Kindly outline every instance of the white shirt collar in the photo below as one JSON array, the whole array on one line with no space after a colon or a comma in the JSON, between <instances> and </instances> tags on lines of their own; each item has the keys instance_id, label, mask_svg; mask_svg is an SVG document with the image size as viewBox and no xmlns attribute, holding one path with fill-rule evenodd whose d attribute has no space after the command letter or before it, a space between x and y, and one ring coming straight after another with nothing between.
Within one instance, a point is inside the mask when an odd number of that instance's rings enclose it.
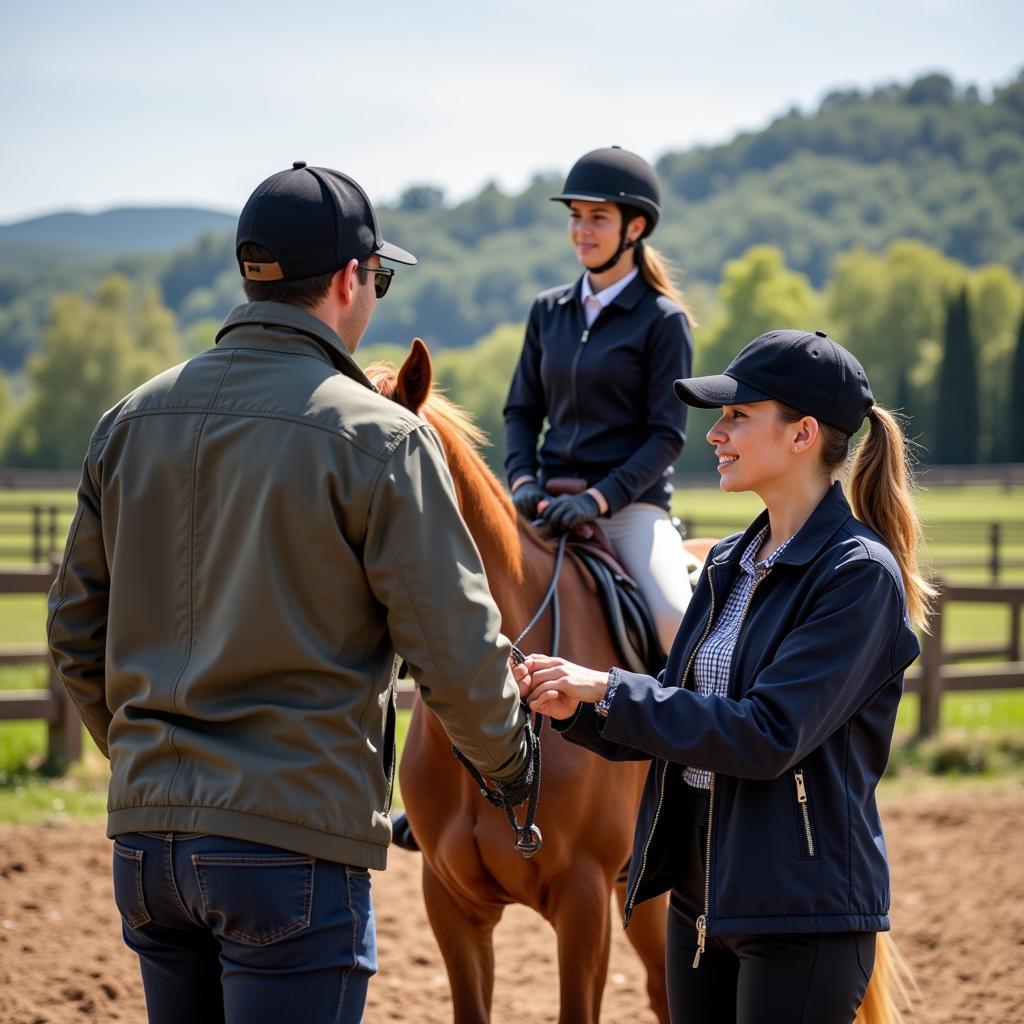
<instances>
[{"instance_id":1,"label":"white shirt collar","mask_svg":"<svg viewBox=\"0 0 1024 1024\"><path fill-rule=\"evenodd\" d=\"M629 273L619 280L598 292L594 293L590 283L589 272L584 274L582 283L581 300L585 305L590 298L595 299L603 308L610 304L632 281L638 275L639 267L634 267Z\"/></svg>"}]
</instances>

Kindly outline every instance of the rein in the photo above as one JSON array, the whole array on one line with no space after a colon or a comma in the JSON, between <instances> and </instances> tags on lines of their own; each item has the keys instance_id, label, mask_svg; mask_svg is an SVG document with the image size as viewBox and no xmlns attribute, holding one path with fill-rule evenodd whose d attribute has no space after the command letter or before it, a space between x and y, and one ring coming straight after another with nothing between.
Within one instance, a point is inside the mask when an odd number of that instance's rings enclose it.
<instances>
[{"instance_id":1,"label":"rein","mask_svg":"<svg viewBox=\"0 0 1024 1024\"><path fill-rule=\"evenodd\" d=\"M541 774L541 753L540 736L544 720L542 714L536 713L533 722L534 741L532 750L533 774L524 822L519 826L514 807L510 806L497 787L491 788L478 770L454 744L451 751L467 770L483 796L490 804L503 810L515 834L514 848L526 858L530 858L541 849L543 842L541 830L534 822L539 801ZM552 610L552 657L557 656L560 633L560 616L557 590L568 534L562 534L559 539L551 582L537 610L512 645L511 659L517 666L526 660L518 646L539 620L550 603ZM522 700L522 706L529 720L529 706Z\"/></svg>"}]
</instances>

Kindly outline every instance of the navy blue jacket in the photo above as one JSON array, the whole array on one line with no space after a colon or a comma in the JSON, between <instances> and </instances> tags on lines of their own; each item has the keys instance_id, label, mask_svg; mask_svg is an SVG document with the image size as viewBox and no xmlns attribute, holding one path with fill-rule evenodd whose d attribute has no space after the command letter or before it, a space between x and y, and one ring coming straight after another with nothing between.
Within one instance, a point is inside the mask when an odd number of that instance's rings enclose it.
<instances>
[{"instance_id":1,"label":"navy blue jacket","mask_svg":"<svg viewBox=\"0 0 1024 1024\"><path fill-rule=\"evenodd\" d=\"M660 679L613 670L619 680L606 720L584 704L573 718L555 724L566 736L611 759L654 758L638 816L629 875L626 922L634 904L675 886L682 866L684 823L677 817L683 765L713 771L707 924L709 935L889 929L889 872L875 789L886 765L905 669L919 653L918 639L909 624L901 575L893 556L876 535L855 519L837 482L757 587L733 655L729 697L701 696L693 691L692 662L735 580L741 552L768 520L765 512L744 533L722 540L710 554ZM801 782L807 802L799 802Z\"/></svg>"},{"instance_id":2,"label":"navy blue jacket","mask_svg":"<svg viewBox=\"0 0 1024 1024\"><path fill-rule=\"evenodd\" d=\"M671 467L684 446L687 409L674 395L672 381L690 375L692 343L688 321L679 306L655 290L638 274L587 328L581 298L582 276L574 283L542 292L531 307L523 348L504 410L506 433L506 468L510 484L523 475L583 477L603 493L612 513L637 500L669 507ZM538 462L537 442L546 418L549 424L540 449Z\"/></svg>"}]
</instances>

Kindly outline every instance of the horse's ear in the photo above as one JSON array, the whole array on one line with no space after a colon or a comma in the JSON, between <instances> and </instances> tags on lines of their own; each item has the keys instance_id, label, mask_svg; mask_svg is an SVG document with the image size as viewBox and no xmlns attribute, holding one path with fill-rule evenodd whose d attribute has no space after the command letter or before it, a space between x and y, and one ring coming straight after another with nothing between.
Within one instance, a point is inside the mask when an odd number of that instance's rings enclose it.
<instances>
[{"instance_id":1,"label":"horse's ear","mask_svg":"<svg viewBox=\"0 0 1024 1024\"><path fill-rule=\"evenodd\" d=\"M431 359L427 347L421 339L414 338L409 354L399 370L394 396L394 400L414 413L418 413L426 401L431 389L433 375Z\"/></svg>"}]
</instances>

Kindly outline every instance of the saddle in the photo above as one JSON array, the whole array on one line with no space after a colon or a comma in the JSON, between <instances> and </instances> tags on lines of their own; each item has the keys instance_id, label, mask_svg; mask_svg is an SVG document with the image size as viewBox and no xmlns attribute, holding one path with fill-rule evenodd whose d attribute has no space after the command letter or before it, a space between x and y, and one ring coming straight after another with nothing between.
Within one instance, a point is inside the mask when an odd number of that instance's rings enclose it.
<instances>
[{"instance_id":1,"label":"saddle","mask_svg":"<svg viewBox=\"0 0 1024 1024\"><path fill-rule=\"evenodd\" d=\"M656 675L664 668L667 653L662 649L650 611L637 585L622 565L604 530L595 521L577 526L568 537L569 549L591 577L604 607L623 668L636 673ZM545 489L551 495L582 493L588 487L586 481L578 478L559 477L546 480Z\"/></svg>"}]
</instances>

